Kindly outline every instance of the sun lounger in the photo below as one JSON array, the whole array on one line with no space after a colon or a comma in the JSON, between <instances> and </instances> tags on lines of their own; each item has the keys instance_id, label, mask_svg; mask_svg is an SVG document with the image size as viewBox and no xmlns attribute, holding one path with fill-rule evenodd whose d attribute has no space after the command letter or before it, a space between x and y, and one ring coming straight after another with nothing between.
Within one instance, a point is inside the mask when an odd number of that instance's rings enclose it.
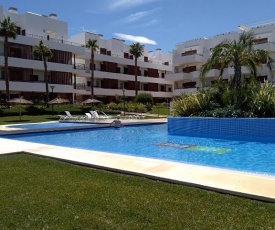
<instances>
[{"instance_id":1,"label":"sun lounger","mask_svg":"<svg viewBox=\"0 0 275 230\"><path fill-rule=\"evenodd\" d=\"M91 113L85 113L86 117L85 120L88 121L95 121L96 120L94 116L93 117Z\"/></svg>"},{"instance_id":2,"label":"sun lounger","mask_svg":"<svg viewBox=\"0 0 275 230\"><path fill-rule=\"evenodd\" d=\"M102 110L101 112L103 117L106 117L106 119L111 119L114 118L110 115L105 114Z\"/></svg>"},{"instance_id":3,"label":"sun lounger","mask_svg":"<svg viewBox=\"0 0 275 230\"><path fill-rule=\"evenodd\" d=\"M99 115L97 111L90 111L91 115L94 117L96 117L94 118L98 121L106 120L107 118L105 116Z\"/></svg>"},{"instance_id":4,"label":"sun lounger","mask_svg":"<svg viewBox=\"0 0 275 230\"><path fill-rule=\"evenodd\" d=\"M70 112L69 111L65 111L65 114L67 115L60 115L60 119L58 120L62 121L66 121L64 120L69 121L67 120L75 121L82 120L83 118L83 116L72 116Z\"/></svg>"}]
</instances>

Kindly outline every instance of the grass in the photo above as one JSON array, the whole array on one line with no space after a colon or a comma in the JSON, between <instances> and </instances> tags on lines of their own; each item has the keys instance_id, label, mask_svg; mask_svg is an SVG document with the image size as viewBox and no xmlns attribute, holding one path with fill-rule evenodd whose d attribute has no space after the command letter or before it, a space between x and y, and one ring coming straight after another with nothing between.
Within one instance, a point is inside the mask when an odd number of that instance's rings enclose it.
<instances>
[{"instance_id":1,"label":"grass","mask_svg":"<svg viewBox=\"0 0 275 230\"><path fill-rule=\"evenodd\" d=\"M169 115L170 112L168 107L166 106L153 106L151 112L153 114L159 115L163 115L165 116Z\"/></svg>"},{"instance_id":2,"label":"grass","mask_svg":"<svg viewBox=\"0 0 275 230\"><path fill-rule=\"evenodd\" d=\"M275 229L275 205L212 192L184 186L170 184L138 177L119 174L77 166L51 159L43 158L22 154L0 156L0 176L1 180L0 187L0 229L134 229L242 229Z\"/></svg>"},{"instance_id":3,"label":"grass","mask_svg":"<svg viewBox=\"0 0 275 230\"><path fill-rule=\"evenodd\" d=\"M6 125L18 123L31 123L51 121L58 121L59 119L60 118L56 115L50 116L52 115L36 115L38 116L23 115L20 121L19 116L12 116L0 117L0 125Z\"/></svg>"}]
</instances>

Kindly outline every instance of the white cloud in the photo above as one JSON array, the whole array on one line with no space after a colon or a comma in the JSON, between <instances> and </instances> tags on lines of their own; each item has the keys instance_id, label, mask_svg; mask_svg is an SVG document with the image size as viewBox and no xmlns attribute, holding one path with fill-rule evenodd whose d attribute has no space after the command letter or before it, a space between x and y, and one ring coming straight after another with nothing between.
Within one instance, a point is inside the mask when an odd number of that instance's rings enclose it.
<instances>
[{"instance_id":1,"label":"white cloud","mask_svg":"<svg viewBox=\"0 0 275 230\"><path fill-rule=\"evenodd\" d=\"M121 39L130 41L134 42L138 42L144 44L146 44L157 45L156 41L148 39L148 38L141 36L136 36L124 34L119 33L115 33L114 35Z\"/></svg>"},{"instance_id":2,"label":"white cloud","mask_svg":"<svg viewBox=\"0 0 275 230\"><path fill-rule=\"evenodd\" d=\"M151 14L153 12L151 11L140 11L142 12L138 12L130 15L123 20L128 23L134 22L141 19L142 18L146 16Z\"/></svg>"},{"instance_id":3,"label":"white cloud","mask_svg":"<svg viewBox=\"0 0 275 230\"><path fill-rule=\"evenodd\" d=\"M152 20L140 26L143 27L147 27L157 24L159 21L155 19L152 19Z\"/></svg>"},{"instance_id":4,"label":"white cloud","mask_svg":"<svg viewBox=\"0 0 275 230\"><path fill-rule=\"evenodd\" d=\"M136 6L150 3L155 1L159 1L157 0L112 0L112 3L109 4L109 8L112 10L114 10L124 8L131 8Z\"/></svg>"}]
</instances>

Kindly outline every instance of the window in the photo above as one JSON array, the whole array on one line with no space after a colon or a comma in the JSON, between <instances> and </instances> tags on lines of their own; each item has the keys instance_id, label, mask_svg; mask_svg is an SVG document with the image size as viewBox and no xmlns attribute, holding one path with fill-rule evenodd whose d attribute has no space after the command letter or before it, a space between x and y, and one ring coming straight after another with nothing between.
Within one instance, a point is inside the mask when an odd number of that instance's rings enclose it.
<instances>
[{"instance_id":1,"label":"window","mask_svg":"<svg viewBox=\"0 0 275 230\"><path fill-rule=\"evenodd\" d=\"M101 80L96 80L95 83L94 87L100 88L101 86Z\"/></svg>"},{"instance_id":2,"label":"window","mask_svg":"<svg viewBox=\"0 0 275 230\"><path fill-rule=\"evenodd\" d=\"M260 39L255 39L254 42L256 45L259 44L261 44L268 43L268 39L266 38L262 38Z\"/></svg>"},{"instance_id":3,"label":"window","mask_svg":"<svg viewBox=\"0 0 275 230\"><path fill-rule=\"evenodd\" d=\"M124 82L118 82L118 89L123 89L124 87Z\"/></svg>"},{"instance_id":4,"label":"window","mask_svg":"<svg viewBox=\"0 0 275 230\"><path fill-rule=\"evenodd\" d=\"M144 70L144 76L148 76L148 70Z\"/></svg>"},{"instance_id":5,"label":"window","mask_svg":"<svg viewBox=\"0 0 275 230\"><path fill-rule=\"evenodd\" d=\"M182 86L184 88L196 88L196 82L185 82L187 83L183 83Z\"/></svg>"},{"instance_id":6,"label":"window","mask_svg":"<svg viewBox=\"0 0 275 230\"><path fill-rule=\"evenodd\" d=\"M38 82L38 75L30 75L30 80L33 82Z\"/></svg>"},{"instance_id":7,"label":"window","mask_svg":"<svg viewBox=\"0 0 275 230\"><path fill-rule=\"evenodd\" d=\"M190 51L185 51L185 52L180 55L182 56L186 56L190 55L197 54L197 50L188 50Z\"/></svg>"},{"instance_id":8,"label":"window","mask_svg":"<svg viewBox=\"0 0 275 230\"><path fill-rule=\"evenodd\" d=\"M141 84L141 90L146 91L148 91L148 84L142 83Z\"/></svg>"},{"instance_id":9,"label":"window","mask_svg":"<svg viewBox=\"0 0 275 230\"><path fill-rule=\"evenodd\" d=\"M196 66L189 66L184 68L181 70L185 73L190 73L194 71L196 71Z\"/></svg>"}]
</instances>

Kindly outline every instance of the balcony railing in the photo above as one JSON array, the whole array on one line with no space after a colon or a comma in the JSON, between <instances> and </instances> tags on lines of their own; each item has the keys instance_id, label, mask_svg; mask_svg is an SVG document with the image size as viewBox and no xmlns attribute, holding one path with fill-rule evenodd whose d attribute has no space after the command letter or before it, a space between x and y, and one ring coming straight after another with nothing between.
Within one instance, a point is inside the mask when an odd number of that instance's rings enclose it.
<instances>
[{"instance_id":1,"label":"balcony railing","mask_svg":"<svg viewBox=\"0 0 275 230\"><path fill-rule=\"evenodd\" d=\"M85 64L76 64L78 63L74 64L73 68L79 70L85 70Z\"/></svg>"},{"instance_id":2,"label":"balcony railing","mask_svg":"<svg viewBox=\"0 0 275 230\"><path fill-rule=\"evenodd\" d=\"M25 36L35 38L42 40L48 40L50 41L62 43L75 46L84 46L84 44L77 43L65 40L64 39L52 38L45 36L37 35L28 33L27 32Z\"/></svg>"},{"instance_id":3,"label":"balcony railing","mask_svg":"<svg viewBox=\"0 0 275 230\"><path fill-rule=\"evenodd\" d=\"M84 83L78 83L75 85L75 89L80 90L86 90L86 84Z\"/></svg>"},{"instance_id":4,"label":"balcony railing","mask_svg":"<svg viewBox=\"0 0 275 230\"><path fill-rule=\"evenodd\" d=\"M37 35L35 34L27 33L24 35L20 35L23 36L35 38L41 40L46 40L55 42L62 43L70 45L77 46L85 47L85 45L80 43L73 42L66 40L58 38L52 38L48 36ZM162 61L158 60L152 60L144 61L144 59L143 58L139 58L138 61L142 62L147 62L160 65L169 65L169 63L165 62L164 64ZM117 57L121 58L125 58L124 55L112 54L111 55L107 53L105 54L101 54L103 55ZM97 51L95 53L99 54L101 52ZM128 58L128 59L132 60L129 58ZM87 50L89 50L88 48Z\"/></svg>"}]
</instances>

